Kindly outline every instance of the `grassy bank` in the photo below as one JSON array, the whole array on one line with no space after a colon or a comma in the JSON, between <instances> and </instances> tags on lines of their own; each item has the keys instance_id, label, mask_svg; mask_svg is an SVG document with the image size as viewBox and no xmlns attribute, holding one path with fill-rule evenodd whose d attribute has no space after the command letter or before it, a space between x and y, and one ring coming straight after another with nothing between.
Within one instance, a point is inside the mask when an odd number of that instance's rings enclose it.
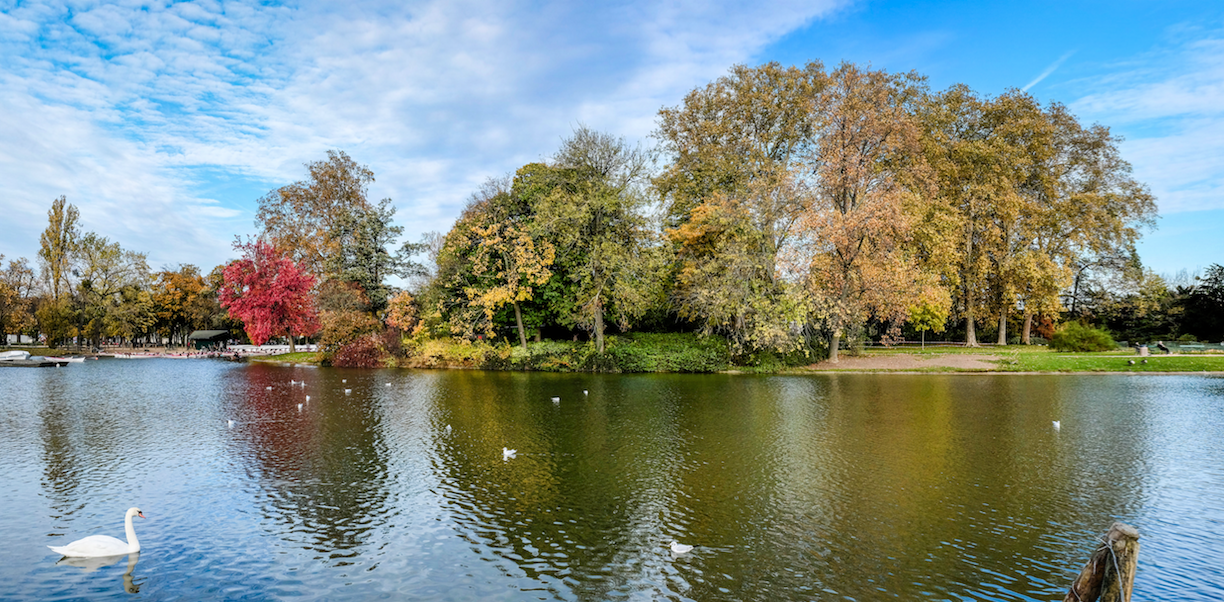
<instances>
[{"instance_id":1,"label":"grassy bank","mask_svg":"<svg viewBox=\"0 0 1224 602\"><path fill-rule=\"evenodd\" d=\"M871 349L864 352L865 357L909 355L925 359L954 355L992 355L1000 359L993 361L994 371L1009 372L1048 372L1052 373L1089 372L1224 372L1224 354L1211 354L1157 355L1141 358L1132 350L1119 349L1115 351L1092 353L1057 352L1043 346L1010 345L972 348L960 347L928 348L924 350L910 348L896 349ZM944 368L919 369L919 371L946 372L958 370Z\"/></svg>"},{"instance_id":2,"label":"grassy bank","mask_svg":"<svg viewBox=\"0 0 1224 602\"><path fill-rule=\"evenodd\" d=\"M806 361L762 355L734 360L725 341L719 338L673 333L607 337L605 354L596 353L593 343L565 341L529 342L526 349L514 345L434 339L409 344L407 357L397 360L388 359L386 365L415 368L456 368L517 371L638 373L653 372L706 373L731 371L753 373L808 373ZM1140 358L1133 351L1125 350L1097 353L1064 353L1052 351L1045 346L1012 346L870 349L855 357L883 357L906 356L927 360L963 355L988 355L999 358L988 363L991 368L971 370L939 365L905 370L936 373L973 372L1033 372L1056 373L1127 372L1139 373L1198 372L1224 372L1224 354L1162 355ZM257 361L320 363L325 357L312 351L253 358ZM843 371L890 372L886 369L855 369L847 364Z\"/></svg>"}]
</instances>

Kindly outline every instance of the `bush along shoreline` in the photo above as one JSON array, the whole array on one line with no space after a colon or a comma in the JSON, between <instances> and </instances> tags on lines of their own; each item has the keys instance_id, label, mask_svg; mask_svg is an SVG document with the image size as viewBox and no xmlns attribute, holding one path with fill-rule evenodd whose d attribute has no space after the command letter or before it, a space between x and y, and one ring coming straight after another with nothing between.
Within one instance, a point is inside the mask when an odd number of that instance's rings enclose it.
<instances>
[{"instance_id":1,"label":"bush along shoreline","mask_svg":"<svg viewBox=\"0 0 1224 602\"><path fill-rule=\"evenodd\" d=\"M473 369L498 371L573 372L606 373L715 373L733 370L748 372L772 372L813 363L816 359L797 353L786 356L764 353L735 357L727 340L717 336L700 336L689 333L634 333L607 337L605 353L599 353L594 342L564 341L529 342L526 348L503 342L465 341L450 339L408 339L397 348L383 337L372 337L352 343L335 352L305 353L268 357L265 361L288 361L342 367L387 367L441 369Z\"/></svg>"}]
</instances>

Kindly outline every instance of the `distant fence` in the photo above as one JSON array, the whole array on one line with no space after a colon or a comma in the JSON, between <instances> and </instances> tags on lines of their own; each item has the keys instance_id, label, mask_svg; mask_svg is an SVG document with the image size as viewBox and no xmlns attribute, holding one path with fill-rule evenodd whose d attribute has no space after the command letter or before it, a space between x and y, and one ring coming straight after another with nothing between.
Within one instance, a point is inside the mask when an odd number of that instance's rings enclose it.
<instances>
[{"instance_id":1,"label":"distant fence","mask_svg":"<svg viewBox=\"0 0 1224 602\"><path fill-rule=\"evenodd\" d=\"M290 351L289 345L286 344L282 345L229 345L226 350L232 352L237 352L247 355L274 355L286 353ZM300 352L314 352L318 351L318 346L314 344L304 344L300 345L296 345L294 350Z\"/></svg>"},{"instance_id":2,"label":"distant fence","mask_svg":"<svg viewBox=\"0 0 1224 602\"><path fill-rule=\"evenodd\" d=\"M1171 353L1185 354L1200 353L1224 353L1224 342L1217 343L1201 342L1190 342L1160 341L1167 347ZM1145 343L1137 342L1120 341L1118 344L1120 348L1128 349L1137 347L1142 344L1146 344L1151 354L1159 354L1164 352L1158 348L1158 341L1149 341Z\"/></svg>"}]
</instances>

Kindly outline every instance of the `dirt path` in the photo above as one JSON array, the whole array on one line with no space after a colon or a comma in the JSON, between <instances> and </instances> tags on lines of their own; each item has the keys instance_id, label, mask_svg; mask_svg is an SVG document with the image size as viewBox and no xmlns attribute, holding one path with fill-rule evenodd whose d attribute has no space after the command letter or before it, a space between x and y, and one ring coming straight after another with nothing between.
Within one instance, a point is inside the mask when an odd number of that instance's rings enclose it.
<instances>
[{"instance_id":1,"label":"dirt path","mask_svg":"<svg viewBox=\"0 0 1224 602\"><path fill-rule=\"evenodd\" d=\"M837 370L914 370L934 368L948 368L960 370L995 370L999 367L992 362L1000 359L1000 356L985 354L948 354L923 358L915 355L895 355L863 357L841 357L837 364L825 361L809 366L810 370L822 371Z\"/></svg>"}]
</instances>

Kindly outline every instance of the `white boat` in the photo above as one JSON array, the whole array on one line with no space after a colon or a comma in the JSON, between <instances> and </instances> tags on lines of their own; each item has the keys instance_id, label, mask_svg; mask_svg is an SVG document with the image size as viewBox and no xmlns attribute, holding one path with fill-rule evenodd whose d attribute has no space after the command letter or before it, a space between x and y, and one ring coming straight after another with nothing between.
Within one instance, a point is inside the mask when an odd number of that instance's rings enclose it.
<instances>
[{"instance_id":1,"label":"white boat","mask_svg":"<svg viewBox=\"0 0 1224 602\"><path fill-rule=\"evenodd\" d=\"M0 361L6 361L29 360L30 354L25 351L7 351L5 352L0 352Z\"/></svg>"},{"instance_id":2,"label":"white boat","mask_svg":"<svg viewBox=\"0 0 1224 602\"><path fill-rule=\"evenodd\" d=\"M64 357L52 356L47 356L46 359L51 361L73 363L84 363L85 358L81 356Z\"/></svg>"}]
</instances>

